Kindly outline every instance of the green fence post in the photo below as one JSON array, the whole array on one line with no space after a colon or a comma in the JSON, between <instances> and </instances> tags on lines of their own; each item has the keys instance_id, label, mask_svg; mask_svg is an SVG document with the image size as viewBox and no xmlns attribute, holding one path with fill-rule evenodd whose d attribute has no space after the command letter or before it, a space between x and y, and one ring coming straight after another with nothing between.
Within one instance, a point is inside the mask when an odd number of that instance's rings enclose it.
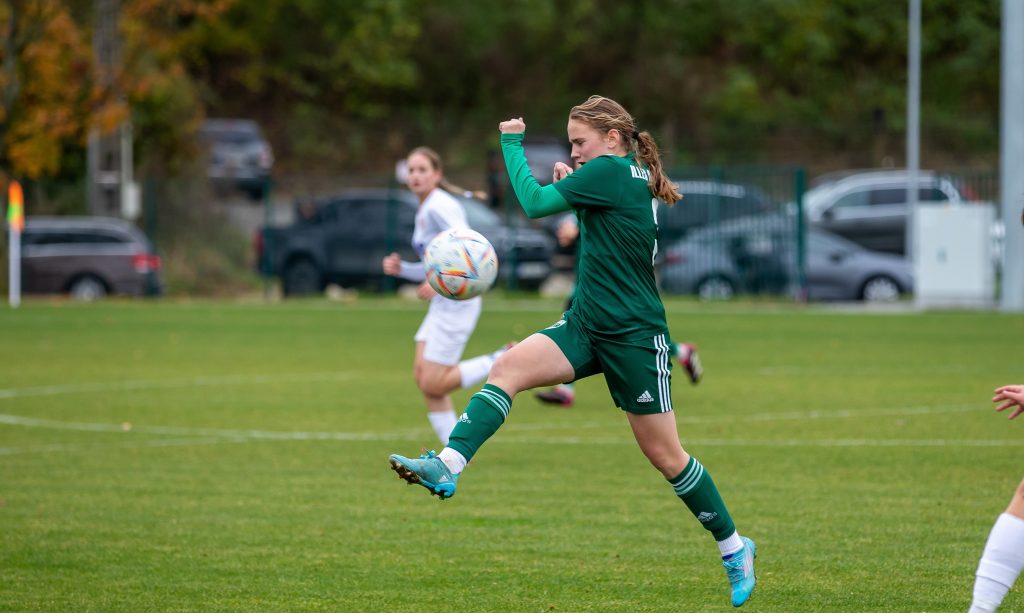
<instances>
[{"instance_id":1,"label":"green fence post","mask_svg":"<svg viewBox=\"0 0 1024 613\"><path fill-rule=\"evenodd\" d=\"M273 221L272 181L268 175L264 180L262 188L262 196L264 207L264 227L262 231L263 253L263 262L259 263L264 282L264 297L268 302L272 296L272 274L276 247L271 229Z\"/></svg>"},{"instance_id":2,"label":"green fence post","mask_svg":"<svg viewBox=\"0 0 1024 613\"><path fill-rule=\"evenodd\" d=\"M806 189L806 174L804 168L797 168L794 174L794 184L796 208L797 258L797 279L798 289L796 299L800 302L807 302L806 260L806 234L804 210L804 193Z\"/></svg>"},{"instance_id":3,"label":"green fence post","mask_svg":"<svg viewBox=\"0 0 1024 613\"><path fill-rule=\"evenodd\" d=\"M388 192L386 218L385 247L385 255L396 252L397 248L395 236L397 233L397 207L398 203L396 196L398 186L396 177L392 176L389 180L388 185ZM384 275L381 285L381 290L388 292L392 291L396 288L397 282L395 278L389 275Z\"/></svg>"}]
</instances>

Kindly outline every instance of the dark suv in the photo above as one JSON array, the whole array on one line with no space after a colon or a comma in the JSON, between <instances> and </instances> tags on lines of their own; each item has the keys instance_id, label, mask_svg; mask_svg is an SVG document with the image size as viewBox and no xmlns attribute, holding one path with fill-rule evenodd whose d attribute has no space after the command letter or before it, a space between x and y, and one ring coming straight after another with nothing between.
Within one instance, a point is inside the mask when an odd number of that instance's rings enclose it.
<instances>
[{"instance_id":1,"label":"dark suv","mask_svg":"<svg viewBox=\"0 0 1024 613\"><path fill-rule=\"evenodd\" d=\"M162 290L159 274L161 263L146 236L131 223L117 218L93 217L27 217L22 237L22 288L25 293L67 293L77 300L94 300L110 294L120 294L136 296L158 294Z\"/></svg>"},{"instance_id":2,"label":"dark suv","mask_svg":"<svg viewBox=\"0 0 1024 613\"><path fill-rule=\"evenodd\" d=\"M297 205L297 220L293 225L282 228L264 228L257 238L257 261L263 274L280 276L284 295L316 294L332 282L345 287L360 286L382 289L386 285L380 262L387 253L397 252L408 261L418 259L410 245L418 204L416 197L406 190L365 189L348 191L307 205ZM508 282L514 277L517 288L535 289L550 275L554 241L541 231L528 227L508 226L481 202L467 198L458 198L466 211L470 226L488 238L494 246L499 259L499 277Z\"/></svg>"}]
</instances>

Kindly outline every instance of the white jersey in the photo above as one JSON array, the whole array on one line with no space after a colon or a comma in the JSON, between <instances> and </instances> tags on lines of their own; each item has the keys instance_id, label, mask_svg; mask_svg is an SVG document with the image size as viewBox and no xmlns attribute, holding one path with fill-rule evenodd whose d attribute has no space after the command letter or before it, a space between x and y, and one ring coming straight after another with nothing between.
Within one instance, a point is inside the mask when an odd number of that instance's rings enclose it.
<instances>
[{"instance_id":1,"label":"white jersey","mask_svg":"<svg viewBox=\"0 0 1024 613\"><path fill-rule=\"evenodd\" d=\"M415 224L411 243L416 253L422 258L426 247L430 240L443 231L454 228L470 228L462 205L451 194L440 188L435 188L419 206L415 219ZM422 263L402 262L401 276L411 281L421 281L425 279Z\"/></svg>"},{"instance_id":2,"label":"white jersey","mask_svg":"<svg viewBox=\"0 0 1024 613\"><path fill-rule=\"evenodd\" d=\"M474 329L482 308L482 298L478 296L464 301L457 301L436 295L431 299L427 314L413 339L418 342L424 342L423 359L445 365L457 365L467 342ZM437 234L452 228L469 228L465 212L461 204L449 193L436 187L420 205L415 220L412 245L418 255L422 258L427 245ZM424 266L422 261L414 263L401 262L401 277L414 281L422 281L426 278Z\"/></svg>"},{"instance_id":3,"label":"white jersey","mask_svg":"<svg viewBox=\"0 0 1024 613\"><path fill-rule=\"evenodd\" d=\"M415 226L412 239L412 245L418 255L422 256L429 241L440 233L453 228L470 228L462 205L450 194L441 188L435 188L420 206L415 217Z\"/></svg>"}]
</instances>

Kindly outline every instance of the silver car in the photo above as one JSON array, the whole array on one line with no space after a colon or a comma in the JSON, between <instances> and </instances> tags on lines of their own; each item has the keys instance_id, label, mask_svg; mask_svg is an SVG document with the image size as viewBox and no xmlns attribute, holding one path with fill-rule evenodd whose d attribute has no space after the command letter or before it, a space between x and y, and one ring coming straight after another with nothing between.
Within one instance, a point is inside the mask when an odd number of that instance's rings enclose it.
<instances>
[{"instance_id":1,"label":"silver car","mask_svg":"<svg viewBox=\"0 0 1024 613\"><path fill-rule=\"evenodd\" d=\"M901 255L905 253L906 231L909 206L907 202L908 172L903 170L859 172L821 178L816 186L807 191L804 197L804 208L809 222L817 227L842 236L869 249ZM927 171L921 171L918 177L918 201L923 204L952 203L961 203L961 193L949 178Z\"/></svg>"},{"instance_id":2,"label":"silver car","mask_svg":"<svg viewBox=\"0 0 1024 613\"><path fill-rule=\"evenodd\" d=\"M694 294L705 300L732 298L736 294L795 295L800 290L796 262L796 223L790 215L772 215L741 218L699 230L665 249L661 271L662 289L667 293ZM913 290L912 265L902 257L871 251L838 236L812 227L806 234L806 290L808 299L838 300L891 301Z\"/></svg>"}]
</instances>

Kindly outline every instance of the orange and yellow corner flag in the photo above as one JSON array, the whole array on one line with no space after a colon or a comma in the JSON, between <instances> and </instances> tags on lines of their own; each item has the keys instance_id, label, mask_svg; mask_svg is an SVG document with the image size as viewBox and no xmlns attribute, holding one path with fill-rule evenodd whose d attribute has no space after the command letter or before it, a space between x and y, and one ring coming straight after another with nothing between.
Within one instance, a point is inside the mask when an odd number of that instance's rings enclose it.
<instances>
[{"instance_id":1,"label":"orange and yellow corner flag","mask_svg":"<svg viewBox=\"0 0 1024 613\"><path fill-rule=\"evenodd\" d=\"M23 194L19 181L11 181L8 192L8 201L7 220L9 228L13 231L21 233L24 227L24 217Z\"/></svg>"}]
</instances>

